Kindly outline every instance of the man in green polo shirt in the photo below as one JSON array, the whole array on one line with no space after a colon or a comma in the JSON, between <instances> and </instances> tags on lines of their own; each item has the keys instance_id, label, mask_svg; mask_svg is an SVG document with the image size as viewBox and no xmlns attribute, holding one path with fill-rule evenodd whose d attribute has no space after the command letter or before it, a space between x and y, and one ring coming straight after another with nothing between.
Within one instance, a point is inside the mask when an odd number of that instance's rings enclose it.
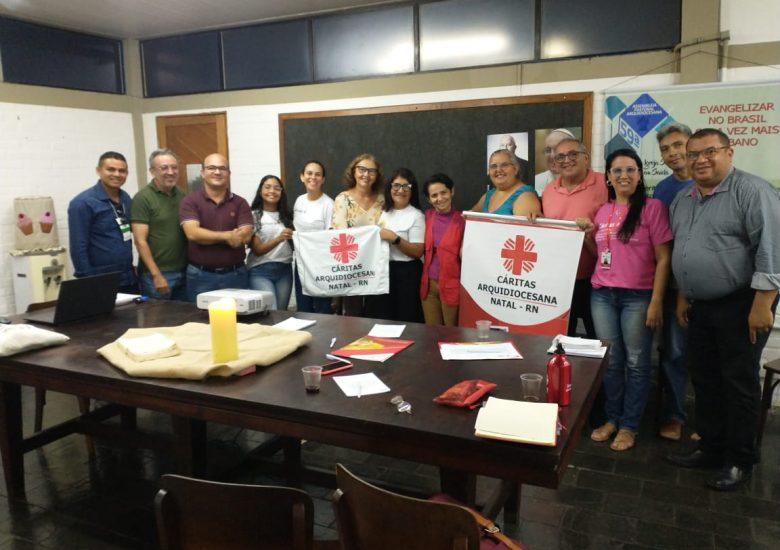
<instances>
[{"instance_id":1,"label":"man in green polo shirt","mask_svg":"<svg viewBox=\"0 0 780 550\"><path fill-rule=\"evenodd\" d=\"M185 194L177 187L178 175L178 163L176 155L170 149L160 149L154 151L150 156L149 162L152 181L137 193L133 199L131 211L131 222L134 239L140 257L139 268L140 287L142 294L150 297L186 301L186 278L184 272L186 265L186 239L179 223L179 205Z\"/></svg>"}]
</instances>

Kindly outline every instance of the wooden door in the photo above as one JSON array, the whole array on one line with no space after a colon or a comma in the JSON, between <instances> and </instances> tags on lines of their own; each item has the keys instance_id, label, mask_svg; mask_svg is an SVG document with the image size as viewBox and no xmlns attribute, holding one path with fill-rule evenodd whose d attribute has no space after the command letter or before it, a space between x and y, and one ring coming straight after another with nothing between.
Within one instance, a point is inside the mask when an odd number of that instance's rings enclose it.
<instances>
[{"instance_id":1,"label":"wooden door","mask_svg":"<svg viewBox=\"0 0 780 550\"><path fill-rule=\"evenodd\" d=\"M161 148L168 148L175 152L179 159L179 176L178 187L187 194L202 187L200 176L201 163L206 156L213 153L218 153L228 158L228 149L225 112L191 115L160 116L156 119L158 143Z\"/></svg>"}]
</instances>

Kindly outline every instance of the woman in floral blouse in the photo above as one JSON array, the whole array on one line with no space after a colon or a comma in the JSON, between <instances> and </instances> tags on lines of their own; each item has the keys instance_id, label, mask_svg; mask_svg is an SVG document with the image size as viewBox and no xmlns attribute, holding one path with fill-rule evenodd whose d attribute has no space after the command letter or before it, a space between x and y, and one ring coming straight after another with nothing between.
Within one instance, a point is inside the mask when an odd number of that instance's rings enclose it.
<instances>
[{"instance_id":1,"label":"woman in floral blouse","mask_svg":"<svg viewBox=\"0 0 780 550\"><path fill-rule=\"evenodd\" d=\"M384 197L381 192L383 181L380 165L374 156L367 153L363 153L352 160L345 171L344 178L344 183L347 189L339 194L334 201L332 225L332 229L344 229L377 224L382 213L384 204ZM343 313L347 315L360 316L363 312L363 297L359 296L343 297Z\"/></svg>"}]
</instances>

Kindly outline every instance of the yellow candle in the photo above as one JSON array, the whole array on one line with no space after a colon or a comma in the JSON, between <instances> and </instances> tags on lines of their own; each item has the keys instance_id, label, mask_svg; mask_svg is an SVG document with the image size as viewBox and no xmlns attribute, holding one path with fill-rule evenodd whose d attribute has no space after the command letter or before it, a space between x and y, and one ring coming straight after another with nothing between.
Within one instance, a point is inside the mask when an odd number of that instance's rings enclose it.
<instances>
[{"instance_id":1,"label":"yellow candle","mask_svg":"<svg viewBox=\"0 0 780 550\"><path fill-rule=\"evenodd\" d=\"M209 317L211 330L213 363L223 363L234 360L238 358L237 334L237 322L236 303L234 299L230 298L223 298L209 304Z\"/></svg>"}]
</instances>

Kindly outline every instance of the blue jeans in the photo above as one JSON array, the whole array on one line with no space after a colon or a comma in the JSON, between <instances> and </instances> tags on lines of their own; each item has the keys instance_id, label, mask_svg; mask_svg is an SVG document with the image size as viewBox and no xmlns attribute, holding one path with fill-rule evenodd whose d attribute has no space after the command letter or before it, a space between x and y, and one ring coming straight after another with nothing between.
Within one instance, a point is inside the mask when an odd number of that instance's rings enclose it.
<instances>
[{"instance_id":1,"label":"blue jeans","mask_svg":"<svg viewBox=\"0 0 780 550\"><path fill-rule=\"evenodd\" d=\"M294 271L295 285L295 292L297 307L297 311L304 312L329 314L333 314L332 302L332 298L328 297L314 297L303 294L302 284L298 272L297 267Z\"/></svg>"},{"instance_id":2,"label":"blue jeans","mask_svg":"<svg viewBox=\"0 0 780 550\"><path fill-rule=\"evenodd\" d=\"M224 273L215 273L199 269L191 264L188 264L186 271L186 287L188 300L195 303L198 294L209 291L229 288L234 289L246 289L248 281L247 268L242 266L232 271Z\"/></svg>"},{"instance_id":3,"label":"blue jeans","mask_svg":"<svg viewBox=\"0 0 780 550\"><path fill-rule=\"evenodd\" d=\"M287 310L292 289L292 268L290 263L274 262L266 262L253 267L249 271L249 288L254 290L269 291L275 296L275 306L270 309Z\"/></svg>"},{"instance_id":4,"label":"blue jeans","mask_svg":"<svg viewBox=\"0 0 780 550\"><path fill-rule=\"evenodd\" d=\"M163 271L161 273L167 282L170 290L168 294L162 295L156 291L150 272L144 272L139 278L140 291L144 295L151 298L160 299L166 299L180 301L187 301L185 272L181 271Z\"/></svg>"},{"instance_id":5,"label":"blue jeans","mask_svg":"<svg viewBox=\"0 0 780 550\"><path fill-rule=\"evenodd\" d=\"M668 421L674 421L682 423L686 421L685 405L688 373L686 362L686 331L678 323L675 310L676 308L677 290L669 289L666 294L664 304L664 316L660 362L664 375L664 390L665 398L663 408L663 418Z\"/></svg>"},{"instance_id":6,"label":"blue jeans","mask_svg":"<svg viewBox=\"0 0 780 550\"><path fill-rule=\"evenodd\" d=\"M652 331L646 327L646 315L652 291L602 287L591 292L591 307L595 330L598 337L611 343L607 372L604 377L604 388L606 395L606 411L607 421L618 427L637 432L645 407L651 385L652 371L650 361L652 342Z\"/></svg>"}]
</instances>

